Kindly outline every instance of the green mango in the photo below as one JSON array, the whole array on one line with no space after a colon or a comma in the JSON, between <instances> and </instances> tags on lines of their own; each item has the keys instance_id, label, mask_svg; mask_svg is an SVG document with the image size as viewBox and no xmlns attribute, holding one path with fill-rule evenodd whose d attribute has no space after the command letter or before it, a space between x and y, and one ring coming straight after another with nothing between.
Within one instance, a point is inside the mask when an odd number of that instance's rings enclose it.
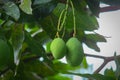
<instances>
[{"instance_id":1,"label":"green mango","mask_svg":"<svg viewBox=\"0 0 120 80\"><path fill-rule=\"evenodd\" d=\"M7 42L1 39L0 40L0 70L4 68L9 64L10 60L10 48L7 43Z\"/></svg>"},{"instance_id":2,"label":"green mango","mask_svg":"<svg viewBox=\"0 0 120 80\"><path fill-rule=\"evenodd\" d=\"M55 38L52 42L50 46L50 49L52 53L54 58L56 59L60 59L64 57L66 53L66 49L67 51L66 46L66 45L63 39L59 38Z\"/></svg>"},{"instance_id":3,"label":"green mango","mask_svg":"<svg viewBox=\"0 0 120 80\"><path fill-rule=\"evenodd\" d=\"M66 44L68 51L68 53L66 55L66 59L69 65L70 64L72 66L76 66L80 65L83 59L84 55L84 54L81 42L77 39L77 38L73 37L69 39Z\"/></svg>"}]
</instances>

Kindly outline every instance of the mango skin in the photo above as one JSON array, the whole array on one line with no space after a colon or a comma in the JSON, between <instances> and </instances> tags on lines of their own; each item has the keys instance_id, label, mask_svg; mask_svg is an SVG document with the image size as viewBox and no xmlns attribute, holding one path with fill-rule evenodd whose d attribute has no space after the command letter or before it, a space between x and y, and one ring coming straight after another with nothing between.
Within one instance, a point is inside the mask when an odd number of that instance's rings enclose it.
<instances>
[{"instance_id":1,"label":"mango skin","mask_svg":"<svg viewBox=\"0 0 120 80\"><path fill-rule=\"evenodd\" d=\"M2 69L9 64L10 58L10 49L7 43L8 42L3 41L5 40L0 39L0 71Z\"/></svg>"},{"instance_id":2,"label":"mango skin","mask_svg":"<svg viewBox=\"0 0 120 80\"><path fill-rule=\"evenodd\" d=\"M66 44L68 51L66 55L66 59L69 65L70 64L72 66L79 66L81 63L83 59L84 55L84 54L81 42L77 39L77 38L73 37L69 39Z\"/></svg>"},{"instance_id":3,"label":"mango skin","mask_svg":"<svg viewBox=\"0 0 120 80\"><path fill-rule=\"evenodd\" d=\"M52 53L54 58L56 59L60 59L64 57L66 53L66 49L67 51L66 46L66 45L64 41L60 38L55 38L52 42L50 46L50 49Z\"/></svg>"}]
</instances>

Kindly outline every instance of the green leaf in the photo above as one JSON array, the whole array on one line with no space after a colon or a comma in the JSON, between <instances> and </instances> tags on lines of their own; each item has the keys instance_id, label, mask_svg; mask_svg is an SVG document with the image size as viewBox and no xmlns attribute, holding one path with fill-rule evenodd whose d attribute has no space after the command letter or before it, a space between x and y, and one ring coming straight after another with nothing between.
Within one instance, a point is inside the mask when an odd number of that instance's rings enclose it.
<instances>
[{"instance_id":1,"label":"green leaf","mask_svg":"<svg viewBox=\"0 0 120 80\"><path fill-rule=\"evenodd\" d=\"M120 0L99 0L102 2L106 4L117 6L119 6L120 4Z\"/></svg>"},{"instance_id":2,"label":"green leaf","mask_svg":"<svg viewBox=\"0 0 120 80\"><path fill-rule=\"evenodd\" d=\"M87 3L93 15L98 16L99 16L99 11L100 9L99 4L100 6L100 1L98 0L86 0Z\"/></svg>"},{"instance_id":3,"label":"green leaf","mask_svg":"<svg viewBox=\"0 0 120 80\"><path fill-rule=\"evenodd\" d=\"M88 68L89 66L87 62L86 57L84 57L82 62L81 65L83 68Z\"/></svg>"},{"instance_id":4,"label":"green leaf","mask_svg":"<svg viewBox=\"0 0 120 80\"><path fill-rule=\"evenodd\" d=\"M42 29L37 25L33 22L25 24L25 29L26 31L31 33L32 36L34 36L39 33L42 32Z\"/></svg>"},{"instance_id":5,"label":"green leaf","mask_svg":"<svg viewBox=\"0 0 120 80\"><path fill-rule=\"evenodd\" d=\"M47 43L45 42L50 40L50 39L46 32L41 29L37 31L39 32L37 33L36 31L36 36L34 33L34 36L33 36L35 40L39 41L40 45L41 44Z\"/></svg>"},{"instance_id":6,"label":"green leaf","mask_svg":"<svg viewBox=\"0 0 120 80\"><path fill-rule=\"evenodd\" d=\"M14 51L14 62L17 66L19 64L20 56L20 50L22 49L22 45L24 40L24 30L23 29L24 25L22 24L15 24L13 27L12 35L11 36L11 40L10 40L12 44Z\"/></svg>"},{"instance_id":7,"label":"green leaf","mask_svg":"<svg viewBox=\"0 0 120 80\"><path fill-rule=\"evenodd\" d=\"M3 8L5 11L5 13L13 18L17 21L18 20L20 16L20 12L19 9L15 3L8 1L10 2L5 3L3 7Z\"/></svg>"},{"instance_id":8,"label":"green leaf","mask_svg":"<svg viewBox=\"0 0 120 80\"><path fill-rule=\"evenodd\" d=\"M81 66L73 67L68 64L61 62L57 60L56 60L52 63L54 63L53 66L54 70L60 72L65 72L71 70L72 71L73 69L73 71L81 68L79 67Z\"/></svg>"},{"instance_id":9,"label":"green leaf","mask_svg":"<svg viewBox=\"0 0 120 80\"><path fill-rule=\"evenodd\" d=\"M111 69L107 69L104 71L104 75L113 77L113 78L117 77L115 75L115 73L112 68Z\"/></svg>"},{"instance_id":10,"label":"green leaf","mask_svg":"<svg viewBox=\"0 0 120 80\"><path fill-rule=\"evenodd\" d=\"M89 39L85 39L84 42L89 48L93 49L98 52L100 52L100 48L97 46L96 42Z\"/></svg>"},{"instance_id":11,"label":"green leaf","mask_svg":"<svg viewBox=\"0 0 120 80\"><path fill-rule=\"evenodd\" d=\"M42 44L38 41L36 40L32 37L31 37L30 33L26 32L25 35L25 42L28 46L28 49L30 49L30 53L35 54L35 55L43 58L45 62L46 60L48 63L52 62L47 58L47 54L46 56L45 51ZM34 44L33 45L33 43L34 43Z\"/></svg>"},{"instance_id":12,"label":"green leaf","mask_svg":"<svg viewBox=\"0 0 120 80\"><path fill-rule=\"evenodd\" d=\"M99 34L95 33L96 34L86 34L82 37L82 41L90 48L96 50L94 51L100 52L100 48L97 46L97 42L106 42L106 39L104 38L105 37Z\"/></svg>"},{"instance_id":13,"label":"green leaf","mask_svg":"<svg viewBox=\"0 0 120 80\"><path fill-rule=\"evenodd\" d=\"M96 19L95 16L93 16L89 15L86 11L81 9L79 13L76 9L75 11L76 25L77 29L79 29L85 31L92 31L98 29L98 27L99 27ZM67 13L66 22L64 25L66 29L73 29L73 25L74 27L73 23L73 19L72 10L73 9L69 8ZM58 5L54 11L54 13L58 18L61 12L65 7L65 5L63 4L58 4Z\"/></svg>"},{"instance_id":14,"label":"green leaf","mask_svg":"<svg viewBox=\"0 0 120 80\"><path fill-rule=\"evenodd\" d=\"M39 56L43 56L44 52L44 50L41 44L40 44L32 37L31 37L30 33L26 32L25 35L25 41L33 54L35 54ZM34 43L34 44L33 45L33 43Z\"/></svg>"},{"instance_id":15,"label":"green leaf","mask_svg":"<svg viewBox=\"0 0 120 80\"><path fill-rule=\"evenodd\" d=\"M115 72L117 80L119 80L120 78L120 55L118 58L116 55L116 51L114 55L115 57L116 68L116 72Z\"/></svg>"},{"instance_id":16,"label":"green leaf","mask_svg":"<svg viewBox=\"0 0 120 80\"><path fill-rule=\"evenodd\" d=\"M31 0L22 0L21 4L19 5L22 11L28 14L32 14L32 10L31 5L32 4Z\"/></svg>"},{"instance_id":17,"label":"green leaf","mask_svg":"<svg viewBox=\"0 0 120 80\"><path fill-rule=\"evenodd\" d=\"M87 78L94 80L94 79L97 80L115 80L115 78L103 75L99 74L83 74L77 73L67 72L63 74L69 74L79 76Z\"/></svg>"},{"instance_id":18,"label":"green leaf","mask_svg":"<svg viewBox=\"0 0 120 80\"><path fill-rule=\"evenodd\" d=\"M106 41L105 37L99 34L95 33L96 34L87 34L85 35L87 39L88 39L92 40L96 42L106 42Z\"/></svg>"},{"instance_id":19,"label":"green leaf","mask_svg":"<svg viewBox=\"0 0 120 80\"><path fill-rule=\"evenodd\" d=\"M80 6L83 1L81 0L70 0L72 1L75 8L75 9L80 11L81 7L82 6Z\"/></svg>"},{"instance_id":20,"label":"green leaf","mask_svg":"<svg viewBox=\"0 0 120 80\"><path fill-rule=\"evenodd\" d=\"M52 41L50 41L46 43L46 53L50 53L51 52L50 47Z\"/></svg>"},{"instance_id":21,"label":"green leaf","mask_svg":"<svg viewBox=\"0 0 120 80\"><path fill-rule=\"evenodd\" d=\"M39 4L35 5L34 3L33 10L33 14L37 20L40 20L49 15L51 15L49 14L53 11L57 4L57 0L54 0L48 1L44 0L47 1L45 2L47 3ZM40 1L41 3L41 0Z\"/></svg>"},{"instance_id":22,"label":"green leaf","mask_svg":"<svg viewBox=\"0 0 120 80\"><path fill-rule=\"evenodd\" d=\"M42 77L52 76L56 74L56 70L55 72L52 67L48 64L45 62L41 62L38 60L34 60L32 61L33 60L29 61L26 63L24 63L24 67L25 71L30 72L36 73L36 74L41 76Z\"/></svg>"},{"instance_id":23,"label":"green leaf","mask_svg":"<svg viewBox=\"0 0 120 80\"><path fill-rule=\"evenodd\" d=\"M34 0L33 6L34 5L45 4L50 2L51 1L53 0Z\"/></svg>"},{"instance_id":24,"label":"green leaf","mask_svg":"<svg viewBox=\"0 0 120 80\"><path fill-rule=\"evenodd\" d=\"M0 39L0 72L1 70L6 68L6 65L7 67L11 58L10 57L11 55L10 48L5 40Z\"/></svg>"},{"instance_id":25,"label":"green leaf","mask_svg":"<svg viewBox=\"0 0 120 80\"><path fill-rule=\"evenodd\" d=\"M46 33L48 35L52 38L54 38L57 31L56 26L57 28L57 20L56 16L51 14L51 15L43 19L40 23L41 26Z\"/></svg>"},{"instance_id":26,"label":"green leaf","mask_svg":"<svg viewBox=\"0 0 120 80\"><path fill-rule=\"evenodd\" d=\"M0 4L2 4L8 2L10 0L0 0Z\"/></svg>"},{"instance_id":27,"label":"green leaf","mask_svg":"<svg viewBox=\"0 0 120 80\"><path fill-rule=\"evenodd\" d=\"M17 69L17 74L13 77L14 78L10 80L40 80L42 79L38 76L40 75L38 75L34 72L29 71L29 67L27 68L26 69L25 63L24 63L21 61ZM34 65L33 64L33 66L34 66ZM22 77L21 78L21 76L22 76Z\"/></svg>"}]
</instances>

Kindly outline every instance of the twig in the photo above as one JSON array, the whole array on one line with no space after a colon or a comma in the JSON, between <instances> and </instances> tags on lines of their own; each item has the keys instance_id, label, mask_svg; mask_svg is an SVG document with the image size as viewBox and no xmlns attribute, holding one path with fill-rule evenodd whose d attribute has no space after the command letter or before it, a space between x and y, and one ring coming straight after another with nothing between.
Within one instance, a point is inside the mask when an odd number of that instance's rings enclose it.
<instances>
[{"instance_id":1,"label":"twig","mask_svg":"<svg viewBox=\"0 0 120 80\"><path fill-rule=\"evenodd\" d=\"M108 6L106 7L100 8L100 12L104 12L115 11L120 9L120 6Z\"/></svg>"},{"instance_id":2,"label":"twig","mask_svg":"<svg viewBox=\"0 0 120 80\"><path fill-rule=\"evenodd\" d=\"M98 55L94 55L85 53L85 56L97 58L106 59L106 57Z\"/></svg>"},{"instance_id":3,"label":"twig","mask_svg":"<svg viewBox=\"0 0 120 80\"><path fill-rule=\"evenodd\" d=\"M110 57L106 57L104 60L104 61L100 67L93 72L95 73L99 73L104 67L107 63L114 60L114 56ZM120 55L116 56L116 57L120 58Z\"/></svg>"},{"instance_id":4,"label":"twig","mask_svg":"<svg viewBox=\"0 0 120 80\"><path fill-rule=\"evenodd\" d=\"M100 67L93 72L95 73L99 73L104 67L108 62L106 61L104 61Z\"/></svg>"},{"instance_id":5,"label":"twig","mask_svg":"<svg viewBox=\"0 0 120 80\"><path fill-rule=\"evenodd\" d=\"M99 69L96 69L94 73L99 73L104 67L107 63L114 60L114 56L108 57L97 55L87 54L86 52L85 56L97 58L103 59L104 61L101 65L101 66L97 68ZM116 56L116 57L120 58L120 55Z\"/></svg>"}]
</instances>

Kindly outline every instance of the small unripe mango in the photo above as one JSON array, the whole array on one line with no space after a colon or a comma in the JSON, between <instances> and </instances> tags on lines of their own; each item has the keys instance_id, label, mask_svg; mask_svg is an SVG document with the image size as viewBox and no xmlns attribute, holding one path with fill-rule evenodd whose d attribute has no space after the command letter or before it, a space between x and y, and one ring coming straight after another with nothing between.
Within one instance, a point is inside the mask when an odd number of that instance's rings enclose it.
<instances>
[{"instance_id":1,"label":"small unripe mango","mask_svg":"<svg viewBox=\"0 0 120 80\"><path fill-rule=\"evenodd\" d=\"M67 55L66 53L66 57L68 64L70 64L72 66L76 66L80 65L83 59L84 55L82 45L81 43L77 38L73 37L69 39L66 44L68 51Z\"/></svg>"},{"instance_id":2,"label":"small unripe mango","mask_svg":"<svg viewBox=\"0 0 120 80\"><path fill-rule=\"evenodd\" d=\"M64 39L59 38L55 38L52 42L50 46L50 49L52 53L54 58L57 59L59 59L63 58L66 53L66 45L64 41L62 40Z\"/></svg>"}]
</instances>

